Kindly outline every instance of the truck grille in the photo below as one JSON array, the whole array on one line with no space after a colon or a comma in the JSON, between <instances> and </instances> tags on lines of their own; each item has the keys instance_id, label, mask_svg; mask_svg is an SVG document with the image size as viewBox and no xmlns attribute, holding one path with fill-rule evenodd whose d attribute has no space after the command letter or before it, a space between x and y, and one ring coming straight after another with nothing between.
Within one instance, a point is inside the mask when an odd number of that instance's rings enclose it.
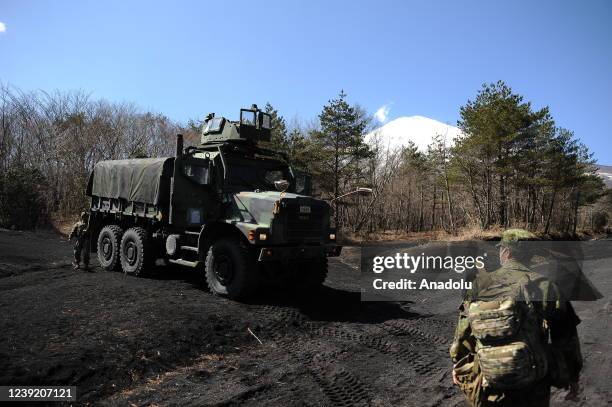
<instances>
[{"instance_id":1,"label":"truck grille","mask_svg":"<svg viewBox=\"0 0 612 407\"><path fill-rule=\"evenodd\" d=\"M284 205L283 210L286 215L285 239L289 242L320 242L324 237L324 233L328 226L328 222L329 216L327 206L325 203L309 199L293 199L289 200L283 200Z\"/></svg>"}]
</instances>

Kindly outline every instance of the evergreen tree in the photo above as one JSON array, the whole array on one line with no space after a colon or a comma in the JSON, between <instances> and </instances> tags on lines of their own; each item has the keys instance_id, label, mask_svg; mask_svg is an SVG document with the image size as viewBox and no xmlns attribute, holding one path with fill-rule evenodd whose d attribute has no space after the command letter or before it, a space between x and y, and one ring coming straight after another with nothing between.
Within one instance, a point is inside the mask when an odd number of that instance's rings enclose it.
<instances>
[{"instance_id":1,"label":"evergreen tree","mask_svg":"<svg viewBox=\"0 0 612 407\"><path fill-rule=\"evenodd\" d=\"M516 176L515 170L518 161L523 160L540 126L548 125L551 120L547 107L536 112L532 111L530 102L524 102L522 96L515 93L502 80L496 83L484 84L474 101L469 100L466 105L460 108L461 120L457 123L465 135L458 144L454 152L466 160L461 165L469 172L470 182L478 180L482 187L480 191L473 190L473 199L482 201L475 205L481 206L481 222L484 227L488 227L495 221L502 226L508 226L508 209L509 179ZM476 197L480 194L481 198Z\"/></svg>"},{"instance_id":2,"label":"evergreen tree","mask_svg":"<svg viewBox=\"0 0 612 407\"><path fill-rule=\"evenodd\" d=\"M298 128L294 128L288 135L287 144L287 155L291 165L303 171L312 172L313 167L311 157L312 146L309 139Z\"/></svg>"},{"instance_id":3,"label":"evergreen tree","mask_svg":"<svg viewBox=\"0 0 612 407\"><path fill-rule=\"evenodd\" d=\"M262 146L284 154L288 154L289 146L288 134L285 121L282 115L268 102L263 110L271 116L271 138L270 142L262 143Z\"/></svg>"},{"instance_id":4,"label":"evergreen tree","mask_svg":"<svg viewBox=\"0 0 612 407\"><path fill-rule=\"evenodd\" d=\"M372 152L369 147L364 141L364 132L368 125L369 119L360 108L348 104L345 91L341 91L337 98L331 100L324 107L319 117L320 125L320 130L314 132L312 136L313 150L313 165L319 178L322 189L332 197L335 215L335 226L339 226L338 220L340 215L338 211L339 207L338 197L347 192L348 188L355 186L356 182L364 178L366 167L362 161L372 156Z\"/></svg>"}]
</instances>

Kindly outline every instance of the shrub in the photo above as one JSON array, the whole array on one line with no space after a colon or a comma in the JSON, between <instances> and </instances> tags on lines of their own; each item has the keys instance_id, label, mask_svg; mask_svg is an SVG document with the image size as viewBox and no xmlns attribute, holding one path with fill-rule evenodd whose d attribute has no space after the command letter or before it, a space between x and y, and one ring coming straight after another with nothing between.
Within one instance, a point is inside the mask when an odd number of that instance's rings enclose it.
<instances>
[{"instance_id":1,"label":"shrub","mask_svg":"<svg viewBox=\"0 0 612 407\"><path fill-rule=\"evenodd\" d=\"M32 229L45 224L48 220L47 212L44 198L45 178L39 170L35 168L21 167L12 167L0 174L0 226L5 228Z\"/></svg>"}]
</instances>

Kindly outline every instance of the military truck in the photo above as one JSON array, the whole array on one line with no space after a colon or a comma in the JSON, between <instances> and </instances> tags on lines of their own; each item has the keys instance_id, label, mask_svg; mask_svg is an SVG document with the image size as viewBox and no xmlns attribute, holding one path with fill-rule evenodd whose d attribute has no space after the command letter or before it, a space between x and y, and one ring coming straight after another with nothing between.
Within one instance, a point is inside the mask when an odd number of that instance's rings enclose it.
<instances>
[{"instance_id":1,"label":"military truck","mask_svg":"<svg viewBox=\"0 0 612 407\"><path fill-rule=\"evenodd\" d=\"M254 105L248 109L241 109L239 122L209 114L202 127L200 145L184 148L182 135L177 135L175 157L169 157L103 161L96 164L88 182L87 193L91 198L90 223L92 251L96 251L100 266L107 270L121 270L136 277L146 274L156 260L193 268L200 274L203 282L214 293L239 300L254 294L263 283L282 281L299 290L310 290L324 283L327 272L327 257L340 255L341 247L336 242L336 232L330 225L330 205L324 201L312 197L310 176L291 167L283 156L258 145L260 141L270 141L271 117Z\"/></svg>"}]
</instances>

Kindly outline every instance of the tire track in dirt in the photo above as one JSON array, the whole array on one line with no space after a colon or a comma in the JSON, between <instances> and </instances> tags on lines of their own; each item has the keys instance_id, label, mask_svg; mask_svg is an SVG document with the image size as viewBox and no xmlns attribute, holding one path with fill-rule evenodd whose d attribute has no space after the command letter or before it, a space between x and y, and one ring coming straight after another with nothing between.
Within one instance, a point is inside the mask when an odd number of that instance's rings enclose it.
<instances>
[{"instance_id":1,"label":"tire track in dirt","mask_svg":"<svg viewBox=\"0 0 612 407\"><path fill-rule=\"evenodd\" d=\"M287 328L295 328L302 329L302 333L312 338L313 333L318 337L323 324L310 319L296 309L269 305L265 305L257 308L261 313L267 315L272 319L259 328L268 333L269 337L275 340L274 344L296 362L304 366L308 373L333 406L368 406L371 402L372 389L357 376L344 368L334 370L336 363L335 358L341 351L324 354L318 353L310 354L302 342L290 337L291 332L282 332Z\"/></svg>"},{"instance_id":2,"label":"tire track in dirt","mask_svg":"<svg viewBox=\"0 0 612 407\"><path fill-rule=\"evenodd\" d=\"M442 351L425 341L417 342L412 341L408 344L401 343L388 336L374 334L354 333L339 329L328 327L324 327L319 331L325 335L331 336L339 340L357 343L392 357L397 364L407 364L421 378L426 381L442 372L443 368L431 362L439 359L442 355Z\"/></svg>"},{"instance_id":3,"label":"tire track in dirt","mask_svg":"<svg viewBox=\"0 0 612 407\"><path fill-rule=\"evenodd\" d=\"M433 343L437 345L446 345L450 344L450 339L452 332L452 326L450 322L445 321L432 318L414 318L416 319L400 320L391 320L384 322L381 326L391 334L395 336L408 336L421 338L426 343ZM440 332L444 332L448 330L447 335L442 336L438 334ZM432 333L425 328L429 328L437 333Z\"/></svg>"},{"instance_id":4,"label":"tire track in dirt","mask_svg":"<svg viewBox=\"0 0 612 407\"><path fill-rule=\"evenodd\" d=\"M312 373L316 382L320 385L327 397L332 402L334 406L369 406L371 402L372 389L353 374L346 370L342 370L329 376L325 375L322 371L318 371L313 369Z\"/></svg>"},{"instance_id":5,"label":"tire track in dirt","mask_svg":"<svg viewBox=\"0 0 612 407\"><path fill-rule=\"evenodd\" d=\"M303 365L332 404L336 406L370 405L373 392L371 387L344 367L338 367L336 357L347 349L346 344L358 344L392 357L396 363L408 366L416 374L412 381L415 385L425 383L440 375L446 367L434 362L443 358L447 350L442 350L450 340L429 331L440 332L439 327L450 328L451 322L429 318L417 318L410 320L391 320L377 325L381 331L374 333L352 332L343 327L334 326L330 323L314 321L295 308L270 305L257 307L258 312L268 317L269 321L258 328L273 340L276 346L284 351L295 361ZM301 335L294 336L295 329L312 339L328 338L337 343L344 344L340 349L327 353L309 352L303 341L298 339ZM397 340L398 336L411 339L405 343ZM426 330L416 324L425 324Z\"/></svg>"}]
</instances>

